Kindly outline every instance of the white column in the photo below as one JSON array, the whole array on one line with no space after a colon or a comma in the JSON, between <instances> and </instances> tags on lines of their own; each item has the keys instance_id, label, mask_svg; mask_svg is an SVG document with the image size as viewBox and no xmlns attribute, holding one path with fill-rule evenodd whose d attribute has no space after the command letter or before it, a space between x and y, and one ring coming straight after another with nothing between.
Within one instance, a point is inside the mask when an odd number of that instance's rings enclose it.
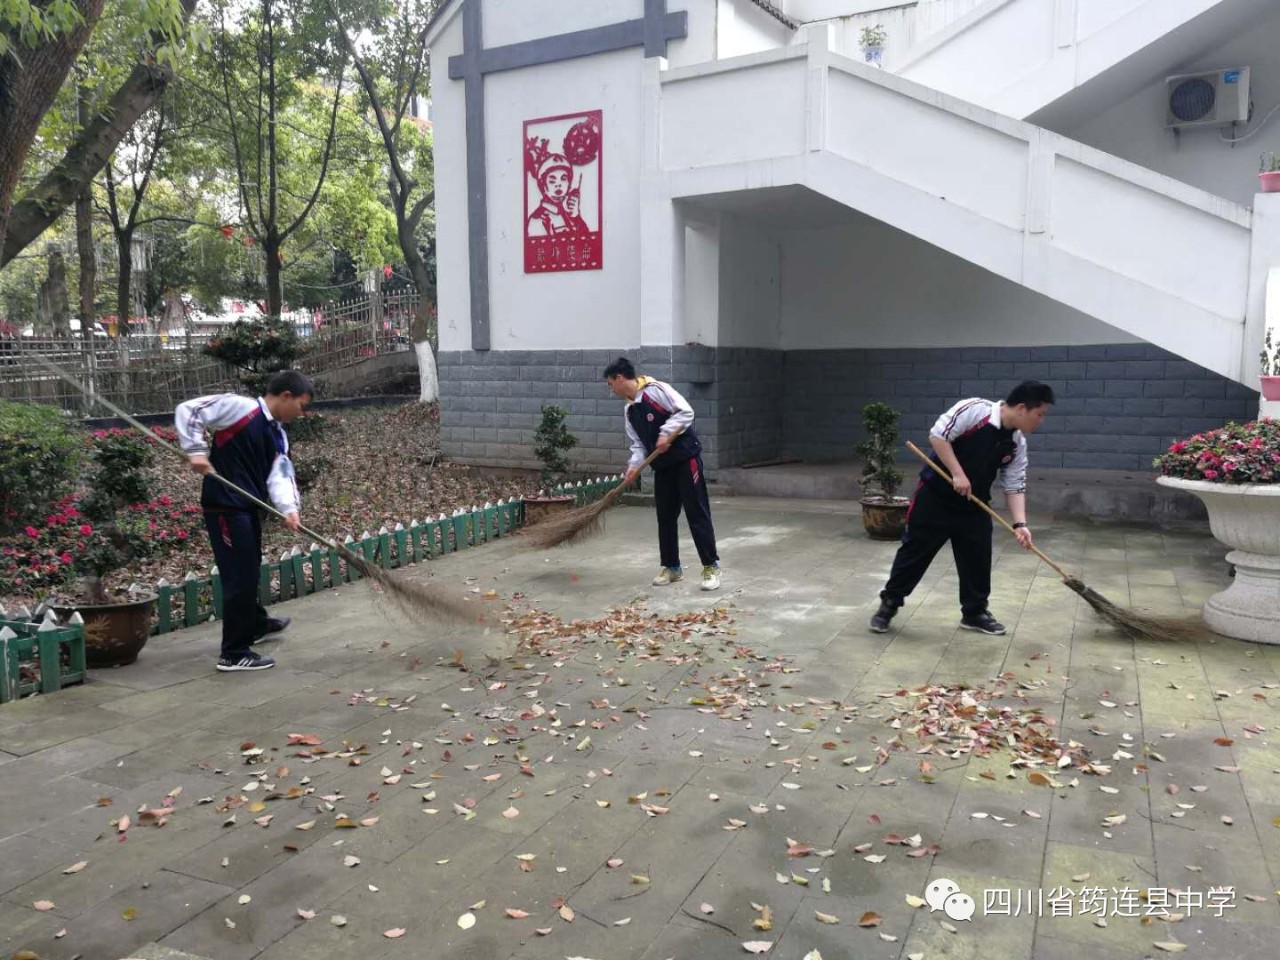
<instances>
[{"instance_id":1,"label":"white column","mask_svg":"<svg viewBox=\"0 0 1280 960\"><path fill-rule=\"evenodd\" d=\"M1248 297L1241 358L1242 382L1257 389L1260 370L1259 354L1262 349L1267 328L1271 329L1274 343L1280 336L1280 194L1258 194L1254 196ZM1280 417L1280 402L1261 400L1259 416Z\"/></svg>"},{"instance_id":2,"label":"white column","mask_svg":"<svg viewBox=\"0 0 1280 960\"><path fill-rule=\"evenodd\" d=\"M1274 267L1269 270L1266 284L1265 321L1263 336L1258 345L1259 352L1265 343L1265 334L1268 329L1271 333L1273 348L1280 342L1280 267ZM1260 397L1259 417L1280 418L1280 400L1268 400ZM1272 375L1280 375L1280 370L1273 368ZM1255 358L1255 362L1260 364L1260 358Z\"/></svg>"},{"instance_id":3,"label":"white column","mask_svg":"<svg viewBox=\"0 0 1280 960\"><path fill-rule=\"evenodd\" d=\"M666 58L645 59L642 68L641 94L642 152L640 201L640 335L641 345L671 345L674 341L683 266L683 227L672 202L667 177L662 167L661 123L662 86L660 77L667 67Z\"/></svg>"}]
</instances>

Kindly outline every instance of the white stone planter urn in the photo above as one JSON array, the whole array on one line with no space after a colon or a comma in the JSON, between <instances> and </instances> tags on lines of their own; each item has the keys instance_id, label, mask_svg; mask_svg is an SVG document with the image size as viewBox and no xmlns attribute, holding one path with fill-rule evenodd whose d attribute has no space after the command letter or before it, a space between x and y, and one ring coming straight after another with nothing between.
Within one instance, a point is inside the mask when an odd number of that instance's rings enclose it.
<instances>
[{"instance_id":1,"label":"white stone planter urn","mask_svg":"<svg viewBox=\"0 0 1280 960\"><path fill-rule=\"evenodd\" d=\"M1206 505L1214 538L1232 549L1226 559L1236 567L1236 575L1227 589L1212 596L1204 605L1203 620L1212 630L1226 636L1259 643L1280 644L1280 484L1226 484L1161 476L1156 479L1160 485L1194 494Z\"/></svg>"}]
</instances>

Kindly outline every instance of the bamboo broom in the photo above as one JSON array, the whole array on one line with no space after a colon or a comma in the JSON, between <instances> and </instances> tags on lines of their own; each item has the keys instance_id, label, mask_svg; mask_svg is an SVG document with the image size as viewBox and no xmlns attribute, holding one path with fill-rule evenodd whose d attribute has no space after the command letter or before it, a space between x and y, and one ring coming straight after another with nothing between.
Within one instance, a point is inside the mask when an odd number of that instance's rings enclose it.
<instances>
[{"instance_id":1,"label":"bamboo broom","mask_svg":"<svg viewBox=\"0 0 1280 960\"><path fill-rule=\"evenodd\" d=\"M1123 608L1108 599L1060 566L1032 544L1028 549L1057 573L1068 588L1083 598L1102 619L1132 638L1164 642L1192 641L1204 637L1207 628L1195 617L1167 618L1146 616ZM949 483L953 480L947 470L928 456L909 440L905 446ZM999 513L970 492L966 498L982 509L1016 538L1016 531Z\"/></svg>"},{"instance_id":2,"label":"bamboo broom","mask_svg":"<svg viewBox=\"0 0 1280 960\"><path fill-rule=\"evenodd\" d=\"M569 512L560 517L547 520L532 526L525 532L524 541L530 548L543 550L583 540L603 531L603 514L616 503L629 484L625 479L596 502ZM642 463L636 472L638 477L663 451L654 450Z\"/></svg>"}]
</instances>

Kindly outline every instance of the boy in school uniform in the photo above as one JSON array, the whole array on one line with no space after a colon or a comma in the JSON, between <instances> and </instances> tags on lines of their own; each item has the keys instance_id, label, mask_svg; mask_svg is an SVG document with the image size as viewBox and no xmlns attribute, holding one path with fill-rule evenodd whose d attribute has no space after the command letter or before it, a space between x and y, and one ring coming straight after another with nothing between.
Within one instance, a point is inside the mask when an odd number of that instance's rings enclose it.
<instances>
[{"instance_id":1,"label":"boy in school uniform","mask_svg":"<svg viewBox=\"0 0 1280 960\"><path fill-rule=\"evenodd\" d=\"M888 631L892 619L924 575L937 553L950 540L958 574L962 629L1002 636L1007 630L988 610L992 556L992 522L989 516L966 498L971 494L989 504L993 482L1000 477L1019 543L1026 549L1032 545L1032 534L1026 520L1027 435L1039 428L1055 399L1051 386L1028 380L1015 387L1002 402L973 398L960 401L941 415L929 433L934 462L946 468L952 478L950 483L931 467L924 467L907 515L907 529L868 629L879 634Z\"/></svg>"},{"instance_id":2,"label":"boy in school uniform","mask_svg":"<svg viewBox=\"0 0 1280 960\"><path fill-rule=\"evenodd\" d=\"M626 483L634 482L645 459L656 450L660 454L652 464L655 504L658 522L661 570L651 583L665 586L683 579L678 542L678 518L683 508L702 566L701 589L711 591L720 587L720 571L700 444L693 427L694 411L685 398L670 385L646 376L638 376L631 361L622 356L605 368L604 377L613 393L626 401L624 421L631 452L626 471Z\"/></svg>"},{"instance_id":3,"label":"boy in school uniform","mask_svg":"<svg viewBox=\"0 0 1280 960\"><path fill-rule=\"evenodd\" d=\"M292 369L273 374L263 395L255 400L235 394L205 396L179 404L174 416L181 449L187 454L193 471L204 476L201 503L223 590L223 624L221 652L215 669L224 672L261 671L275 666L275 660L250 649L254 643L285 630L290 618L272 618L258 602L258 584L262 547L260 508L209 475L216 472L259 499L271 502L284 516L287 528L298 531L300 502L284 426L305 411L315 391L309 378Z\"/></svg>"}]
</instances>

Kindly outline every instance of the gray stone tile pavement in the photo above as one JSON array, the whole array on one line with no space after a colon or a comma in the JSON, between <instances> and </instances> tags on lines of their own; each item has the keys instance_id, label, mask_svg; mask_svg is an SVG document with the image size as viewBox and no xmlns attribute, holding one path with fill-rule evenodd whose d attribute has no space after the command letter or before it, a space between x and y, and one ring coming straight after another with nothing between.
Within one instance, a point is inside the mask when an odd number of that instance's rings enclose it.
<instances>
[{"instance_id":1,"label":"gray stone tile pavement","mask_svg":"<svg viewBox=\"0 0 1280 960\"><path fill-rule=\"evenodd\" d=\"M865 539L854 503L737 499L715 503L725 580L719 594L700 593L695 576L665 591L647 585L658 564L651 510L619 507L601 538L545 555L503 541L402 573L437 580L496 614L508 600L563 617L594 619L637 599L658 615L726 609L729 632L665 636L659 645L583 636L522 650L504 627L451 626L401 619L363 582L288 605L296 624L268 648L281 664L263 675L216 675L216 624L153 639L135 666L94 673L88 685L0 707L0 958L28 949L41 958L184 960L386 957L654 960L747 956L743 942L766 941L777 958L1139 958L1165 955L1271 957L1280 927L1280 763L1272 745L1280 650L1211 637L1179 648L1127 641L1108 629L1039 562L998 538L991 609L1012 628L998 639L957 630L956 575L945 552L886 636L864 630L895 546ZM934 756L925 777L912 735L891 722L914 701L890 695L930 683L992 688L1002 673L1024 684L1017 708L1037 711L1112 770L1102 778L1062 770L1052 786L1037 786L1003 754ZM1223 552L1206 533L1038 520L1039 545L1116 601L1167 615L1193 612L1226 578ZM937 878L950 878L977 901L976 916L964 922L913 904ZM1004 891L1030 899L1058 891L1059 910L995 912ZM165 825L116 825L180 787ZM932 857L882 842L889 832L940 845ZM1140 916L1159 897L1179 898L1174 920ZM1206 901L1217 886L1234 888L1220 918ZM787 856L791 840L831 855ZM1121 890L1148 897L1122 916ZM324 746L289 745L289 734L314 734Z\"/></svg>"}]
</instances>

